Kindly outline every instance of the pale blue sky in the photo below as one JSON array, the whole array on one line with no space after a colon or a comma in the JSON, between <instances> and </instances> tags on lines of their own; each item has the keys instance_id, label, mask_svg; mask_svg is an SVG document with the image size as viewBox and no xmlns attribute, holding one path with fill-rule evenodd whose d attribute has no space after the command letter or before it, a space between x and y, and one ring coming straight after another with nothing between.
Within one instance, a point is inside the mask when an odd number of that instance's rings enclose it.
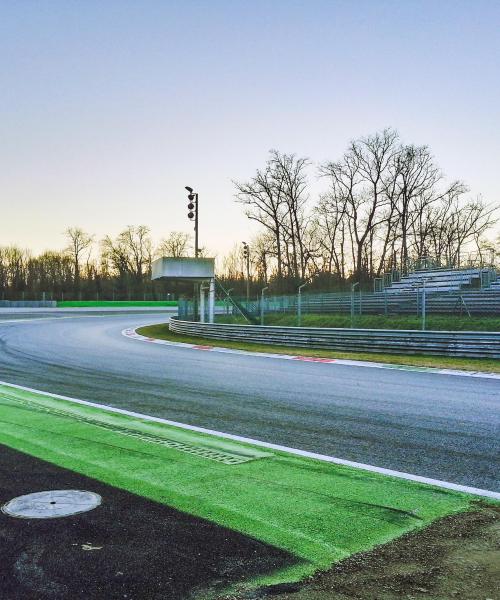
<instances>
[{"instance_id":1,"label":"pale blue sky","mask_svg":"<svg viewBox=\"0 0 500 600\"><path fill-rule=\"evenodd\" d=\"M56 1L0 0L0 244L16 243L39 250L62 246L65 227L78 224L98 236L117 233L128 224L149 224L156 239L173 229L190 230L185 208L184 184L192 185L200 192L201 243L218 252L226 252L233 244L249 237L254 228L233 200L232 179L245 179L264 163L269 148L305 155L318 162L339 157L350 139L389 126L397 128L405 141L430 145L440 166L450 178L461 178L487 201L499 203L500 111L500 0L452 1L237 1Z\"/></svg>"}]
</instances>

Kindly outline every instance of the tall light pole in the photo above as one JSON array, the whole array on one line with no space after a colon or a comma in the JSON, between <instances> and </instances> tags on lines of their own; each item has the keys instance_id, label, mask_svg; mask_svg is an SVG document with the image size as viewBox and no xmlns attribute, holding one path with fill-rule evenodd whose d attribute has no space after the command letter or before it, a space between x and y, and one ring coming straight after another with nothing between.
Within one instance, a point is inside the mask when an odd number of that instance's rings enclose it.
<instances>
[{"instance_id":1,"label":"tall light pole","mask_svg":"<svg viewBox=\"0 0 500 600\"><path fill-rule=\"evenodd\" d=\"M194 220L195 242L195 258L197 258L199 253L199 242L198 215L199 211L198 200L198 193L194 192L192 187L186 185L185 188L189 193L188 198L189 203L187 207L189 211L187 216L190 221ZM198 299L199 287L197 283L194 283L194 289L193 306L194 320L196 321L198 317Z\"/></svg>"},{"instance_id":2,"label":"tall light pole","mask_svg":"<svg viewBox=\"0 0 500 600\"><path fill-rule=\"evenodd\" d=\"M247 303L249 302L250 290L250 255L249 246L246 242L242 242L243 246L243 254L246 261L246 295Z\"/></svg>"},{"instance_id":3,"label":"tall light pole","mask_svg":"<svg viewBox=\"0 0 500 600\"><path fill-rule=\"evenodd\" d=\"M188 198L189 202L188 207L188 219L192 221L194 220L195 242L195 258L197 258L199 253L199 240L198 233L199 229L198 222L199 212L198 193L195 193L191 187L185 185L185 189L189 192Z\"/></svg>"}]
</instances>

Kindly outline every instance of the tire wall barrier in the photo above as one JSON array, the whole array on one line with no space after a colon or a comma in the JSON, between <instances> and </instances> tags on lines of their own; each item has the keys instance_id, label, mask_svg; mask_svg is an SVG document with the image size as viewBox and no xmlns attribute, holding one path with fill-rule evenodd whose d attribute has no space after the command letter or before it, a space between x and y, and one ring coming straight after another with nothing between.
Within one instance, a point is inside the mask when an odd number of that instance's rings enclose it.
<instances>
[{"instance_id":1,"label":"tire wall barrier","mask_svg":"<svg viewBox=\"0 0 500 600\"><path fill-rule=\"evenodd\" d=\"M500 332L434 331L362 329L349 329L265 326L252 325L214 324L183 321L173 317L169 323L169 329L176 333L192 336L198 336L222 341L226 340L341 351L404 354L419 354L479 358L500 358Z\"/></svg>"}]
</instances>

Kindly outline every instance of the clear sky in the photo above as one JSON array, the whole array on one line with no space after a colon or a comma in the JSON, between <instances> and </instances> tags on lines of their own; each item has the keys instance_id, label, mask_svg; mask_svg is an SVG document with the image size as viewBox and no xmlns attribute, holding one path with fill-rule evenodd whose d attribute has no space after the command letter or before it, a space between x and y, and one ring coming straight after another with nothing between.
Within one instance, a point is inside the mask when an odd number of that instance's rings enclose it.
<instances>
[{"instance_id":1,"label":"clear sky","mask_svg":"<svg viewBox=\"0 0 500 600\"><path fill-rule=\"evenodd\" d=\"M306 155L316 162L338 158L350 139L390 126L397 128L405 141L429 145L447 176L462 179L488 202L500 202L500 1L328 0L138 1L0 0L0 245L15 243L38 250L62 247L65 227L77 225L99 236L117 233L128 224L148 224L156 240L172 229L191 231L186 215L184 185L195 187L200 193L200 242L220 254L250 236L254 228L233 199L232 179L246 179L265 162L269 148Z\"/></svg>"}]
</instances>

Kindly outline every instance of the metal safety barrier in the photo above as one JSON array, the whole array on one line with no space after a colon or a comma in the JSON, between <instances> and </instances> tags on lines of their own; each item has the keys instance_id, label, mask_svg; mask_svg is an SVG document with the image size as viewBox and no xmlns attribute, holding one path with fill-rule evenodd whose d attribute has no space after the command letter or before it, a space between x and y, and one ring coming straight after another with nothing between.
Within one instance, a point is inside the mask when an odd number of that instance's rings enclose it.
<instances>
[{"instance_id":1,"label":"metal safety barrier","mask_svg":"<svg viewBox=\"0 0 500 600\"><path fill-rule=\"evenodd\" d=\"M171 331L180 334L223 340L239 341L286 346L342 351L401 354L417 354L483 358L500 358L500 332L437 331L321 328L301 327L285 327L269 326L201 323L171 318L169 325Z\"/></svg>"}]
</instances>

